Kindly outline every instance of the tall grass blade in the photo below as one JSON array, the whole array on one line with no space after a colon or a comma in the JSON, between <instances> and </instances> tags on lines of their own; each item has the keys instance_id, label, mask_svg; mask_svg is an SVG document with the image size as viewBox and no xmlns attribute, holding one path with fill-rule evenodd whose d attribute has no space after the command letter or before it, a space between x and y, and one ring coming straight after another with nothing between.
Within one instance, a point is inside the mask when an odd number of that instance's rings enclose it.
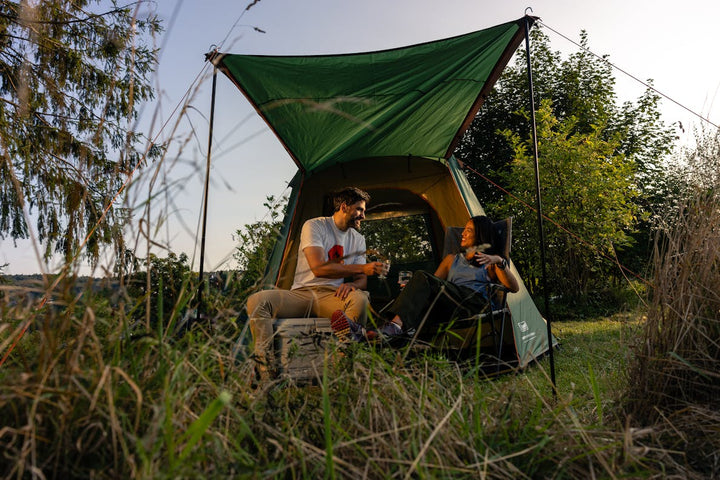
<instances>
[{"instance_id":1,"label":"tall grass blade","mask_svg":"<svg viewBox=\"0 0 720 480\"><path fill-rule=\"evenodd\" d=\"M600 424L602 424L603 416L603 410L602 401L599 383L598 383L592 364L588 364L589 378L597 411L598 418Z\"/></svg>"},{"instance_id":2,"label":"tall grass blade","mask_svg":"<svg viewBox=\"0 0 720 480\"><path fill-rule=\"evenodd\" d=\"M181 460L186 458L194 446L196 445L215 419L226 405L231 401L232 395L226 391L222 391L219 395L190 426L181 439L185 444L178 458Z\"/></svg>"},{"instance_id":3,"label":"tall grass blade","mask_svg":"<svg viewBox=\"0 0 720 480\"><path fill-rule=\"evenodd\" d=\"M325 448L326 466L325 479L335 479L333 452L332 428L330 399L328 392L328 362L329 356L326 351L323 364L322 393L322 399L323 415Z\"/></svg>"}]
</instances>

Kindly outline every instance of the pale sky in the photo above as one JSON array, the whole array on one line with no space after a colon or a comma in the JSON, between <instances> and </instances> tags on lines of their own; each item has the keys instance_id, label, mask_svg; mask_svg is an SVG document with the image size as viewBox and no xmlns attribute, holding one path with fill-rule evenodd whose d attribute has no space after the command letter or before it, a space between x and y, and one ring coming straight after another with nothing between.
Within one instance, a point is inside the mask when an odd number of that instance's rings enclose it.
<instances>
[{"instance_id":1,"label":"pale sky","mask_svg":"<svg viewBox=\"0 0 720 480\"><path fill-rule=\"evenodd\" d=\"M156 79L158 99L143 110L142 127L149 137L169 140L178 113L172 113L200 74L210 74L203 56L216 44L222 52L279 55L327 54L377 50L424 42L471 32L522 17L527 7L549 27L577 41L581 30L588 31L590 48L599 55L608 54L611 62L640 79L654 78L656 89L716 123L720 122L720 102L716 99L720 86L720 64L717 60L715 25L720 17L720 4L717 0L655 1L611 0L596 2L573 0L366 0L362 2L346 0L262 0L245 12L251 1L229 0L156 0L152 5L163 20L166 30L157 43L164 46ZM234 232L244 225L264 218L266 195L282 195L296 168L290 158L238 90L221 74L218 78L205 270L233 268ZM210 82L206 77L193 97L186 117L180 121L174 140L185 139L193 127L195 131L177 163L170 156L164 161L154 193L163 192L161 185L170 185L152 205L154 240L179 254L195 255L194 269L198 270L200 216L207 146L208 119L210 114ZM39 262L29 241L19 242L17 249L7 240L0 242L0 264L8 263L5 274L56 272L57 265L46 266ZM666 123L681 121L687 133L699 120L665 99L662 107ZM619 100L636 100L645 87L615 70ZM575 51L575 46L547 29L553 49L565 52ZM147 187L131 189L131 202L136 205L147 196ZM135 218L127 243L134 246L139 218ZM158 165L150 165L142 175L150 175ZM144 256L144 243L137 255ZM85 272L102 276L102 271Z\"/></svg>"}]
</instances>

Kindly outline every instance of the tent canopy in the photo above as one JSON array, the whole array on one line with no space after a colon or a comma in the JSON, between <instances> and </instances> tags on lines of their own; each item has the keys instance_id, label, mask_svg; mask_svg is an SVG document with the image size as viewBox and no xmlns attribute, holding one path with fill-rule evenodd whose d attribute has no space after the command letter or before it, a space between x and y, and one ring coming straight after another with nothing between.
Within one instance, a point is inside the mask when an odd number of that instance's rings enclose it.
<instances>
[{"instance_id":1,"label":"tent canopy","mask_svg":"<svg viewBox=\"0 0 720 480\"><path fill-rule=\"evenodd\" d=\"M311 56L260 56L215 53L211 58L214 64L234 82L274 131L302 172L309 173L337 164L363 158L411 155L417 157L447 159L504 68L523 39L525 18L456 37L402 48L366 53Z\"/></svg>"}]
</instances>

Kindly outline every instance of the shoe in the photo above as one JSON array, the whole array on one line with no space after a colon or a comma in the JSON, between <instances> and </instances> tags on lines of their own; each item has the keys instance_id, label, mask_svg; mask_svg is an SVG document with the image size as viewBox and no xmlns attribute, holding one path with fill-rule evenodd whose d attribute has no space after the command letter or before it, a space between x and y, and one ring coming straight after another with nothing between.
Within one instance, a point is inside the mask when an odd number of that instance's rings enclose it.
<instances>
[{"instance_id":1,"label":"shoe","mask_svg":"<svg viewBox=\"0 0 720 480\"><path fill-rule=\"evenodd\" d=\"M351 341L359 342L366 339L366 330L358 323L348 320L350 328L351 336Z\"/></svg>"},{"instance_id":2,"label":"shoe","mask_svg":"<svg viewBox=\"0 0 720 480\"><path fill-rule=\"evenodd\" d=\"M393 322L389 322L380 329L380 333L386 336L395 336L402 335L403 332L401 327L397 324Z\"/></svg>"},{"instance_id":3,"label":"shoe","mask_svg":"<svg viewBox=\"0 0 720 480\"><path fill-rule=\"evenodd\" d=\"M331 328L341 343L346 343L350 341L362 341L365 337L365 329L359 324L349 319L342 310L336 310L331 317Z\"/></svg>"}]
</instances>

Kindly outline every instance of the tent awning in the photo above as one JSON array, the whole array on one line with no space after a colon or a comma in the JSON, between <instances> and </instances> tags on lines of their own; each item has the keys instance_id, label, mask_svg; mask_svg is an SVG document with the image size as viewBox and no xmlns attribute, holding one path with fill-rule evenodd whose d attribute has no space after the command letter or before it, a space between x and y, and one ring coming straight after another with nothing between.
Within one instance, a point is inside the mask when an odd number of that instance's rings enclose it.
<instances>
[{"instance_id":1,"label":"tent awning","mask_svg":"<svg viewBox=\"0 0 720 480\"><path fill-rule=\"evenodd\" d=\"M409 155L433 158L448 158L502 71L523 39L525 18L514 21L452 38L389 50L355 54L308 56L271 56L216 54L211 58L215 66L229 77L245 95L279 138L302 172L318 171L328 166L360 158Z\"/></svg>"}]
</instances>

